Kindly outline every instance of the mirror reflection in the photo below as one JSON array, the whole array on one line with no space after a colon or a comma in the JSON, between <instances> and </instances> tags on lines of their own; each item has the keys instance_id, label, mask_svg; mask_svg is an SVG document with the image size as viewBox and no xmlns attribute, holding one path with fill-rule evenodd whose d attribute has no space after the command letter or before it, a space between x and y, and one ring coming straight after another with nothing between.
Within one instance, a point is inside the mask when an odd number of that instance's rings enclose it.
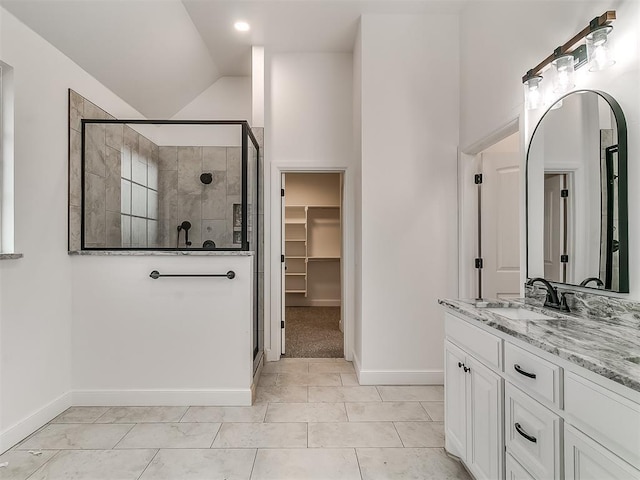
<instances>
[{"instance_id":1,"label":"mirror reflection","mask_svg":"<svg viewBox=\"0 0 640 480\"><path fill-rule=\"evenodd\" d=\"M613 98L601 92L589 91L576 91L562 98L542 117L532 137L527 157L527 244L528 278L542 277L550 281L619 292L628 292L626 173L626 123L621 109Z\"/></svg>"}]
</instances>

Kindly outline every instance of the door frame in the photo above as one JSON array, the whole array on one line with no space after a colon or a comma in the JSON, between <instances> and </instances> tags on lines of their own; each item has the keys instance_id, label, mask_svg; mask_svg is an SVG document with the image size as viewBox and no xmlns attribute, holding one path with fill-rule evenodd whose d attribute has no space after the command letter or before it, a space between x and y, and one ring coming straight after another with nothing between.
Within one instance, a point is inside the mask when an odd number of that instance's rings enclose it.
<instances>
[{"instance_id":1,"label":"door frame","mask_svg":"<svg viewBox=\"0 0 640 480\"><path fill-rule=\"evenodd\" d=\"M281 247L282 243L281 234L283 220L281 205L281 183L282 175L286 173L341 173L343 180L341 207L342 226L341 231L342 238L341 243L341 318L343 322L343 344L345 359L351 361L353 357L354 325L354 311L355 247L354 238L355 234L354 189L353 169L346 165L316 166L303 163L287 163L283 164L272 165L271 172L271 206L270 210L271 220L271 247L269 255L271 266L270 285L271 315L270 328L271 348L267 356L266 361L276 361L280 359L282 347L281 332L282 293L283 289L281 270Z\"/></svg>"},{"instance_id":2,"label":"door frame","mask_svg":"<svg viewBox=\"0 0 640 480\"><path fill-rule=\"evenodd\" d=\"M519 133L520 141L520 168L524 173L526 158L526 142L524 116L520 114L501 127L477 141L465 147L458 150L458 244L459 259L458 264L458 298L475 298L477 293L477 272L471 260L477 255L478 216L477 203L477 187L473 181L473 174L477 172L481 160L479 155L485 150L515 133ZM526 249L525 222L525 175L521 175L520 200L520 295L524 297L524 284L526 280Z\"/></svg>"}]
</instances>

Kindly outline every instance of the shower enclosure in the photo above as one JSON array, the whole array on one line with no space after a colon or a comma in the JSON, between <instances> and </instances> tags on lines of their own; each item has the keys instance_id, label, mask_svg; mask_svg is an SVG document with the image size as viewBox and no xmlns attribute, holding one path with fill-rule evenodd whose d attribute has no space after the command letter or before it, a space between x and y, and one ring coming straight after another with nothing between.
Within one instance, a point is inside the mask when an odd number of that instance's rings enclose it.
<instances>
[{"instance_id":1,"label":"shower enclosure","mask_svg":"<svg viewBox=\"0 0 640 480\"><path fill-rule=\"evenodd\" d=\"M131 121L83 119L81 132L82 172L81 250L185 250L256 251L258 199L258 144L246 121Z\"/></svg>"},{"instance_id":2,"label":"shower enclosure","mask_svg":"<svg viewBox=\"0 0 640 480\"><path fill-rule=\"evenodd\" d=\"M259 145L247 121L205 121L119 120L103 116L98 110L99 118L81 118L75 129L70 118L70 224L69 251L85 255L141 253L160 254L228 255L237 252L253 255L253 345L254 365L259 361L263 332L261 281L262 242L259 236L263 216L259 214L260 162Z\"/></svg>"}]
</instances>

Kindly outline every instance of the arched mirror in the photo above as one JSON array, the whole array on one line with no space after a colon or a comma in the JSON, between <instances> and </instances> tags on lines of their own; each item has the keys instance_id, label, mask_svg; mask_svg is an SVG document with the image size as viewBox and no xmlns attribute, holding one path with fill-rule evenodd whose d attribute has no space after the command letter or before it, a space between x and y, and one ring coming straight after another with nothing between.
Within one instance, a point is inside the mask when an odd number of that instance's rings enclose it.
<instances>
[{"instance_id":1,"label":"arched mirror","mask_svg":"<svg viewBox=\"0 0 640 480\"><path fill-rule=\"evenodd\" d=\"M628 264L627 147L627 130L624 115L618 103L609 95L600 91L583 90L572 92L558 100L544 115L536 127L529 146L526 169L527 239L527 278L541 277L553 282L624 293L629 293Z\"/></svg>"}]
</instances>

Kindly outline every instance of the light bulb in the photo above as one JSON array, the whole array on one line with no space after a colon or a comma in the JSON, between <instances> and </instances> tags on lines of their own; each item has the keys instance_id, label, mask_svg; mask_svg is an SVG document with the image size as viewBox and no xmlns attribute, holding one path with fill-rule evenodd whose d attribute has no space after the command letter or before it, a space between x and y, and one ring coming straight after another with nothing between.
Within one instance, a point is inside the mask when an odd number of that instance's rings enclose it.
<instances>
[{"instance_id":1,"label":"light bulb","mask_svg":"<svg viewBox=\"0 0 640 480\"><path fill-rule=\"evenodd\" d=\"M247 22L243 21L239 21L234 24L234 28L238 31L243 32L249 31L250 30L250 26Z\"/></svg>"},{"instance_id":2,"label":"light bulb","mask_svg":"<svg viewBox=\"0 0 640 480\"><path fill-rule=\"evenodd\" d=\"M526 110L534 110L539 108L543 106L544 101L542 93L540 88L540 84L543 78L542 76L533 76L524 81L525 100Z\"/></svg>"},{"instance_id":3,"label":"light bulb","mask_svg":"<svg viewBox=\"0 0 640 480\"><path fill-rule=\"evenodd\" d=\"M615 62L612 57L608 45L608 34L612 31L613 27L611 26L603 26L592 31L586 38L588 59L590 66L589 71L598 71L603 70L614 64Z\"/></svg>"},{"instance_id":4,"label":"light bulb","mask_svg":"<svg viewBox=\"0 0 640 480\"><path fill-rule=\"evenodd\" d=\"M559 57L552 61L552 65L556 73L556 75L553 83L554 87L553 89L554 93L565 93L575 86L574 75L574 68L575 60L572 54L567 54Z\"/></svg>"}]
</instances>

